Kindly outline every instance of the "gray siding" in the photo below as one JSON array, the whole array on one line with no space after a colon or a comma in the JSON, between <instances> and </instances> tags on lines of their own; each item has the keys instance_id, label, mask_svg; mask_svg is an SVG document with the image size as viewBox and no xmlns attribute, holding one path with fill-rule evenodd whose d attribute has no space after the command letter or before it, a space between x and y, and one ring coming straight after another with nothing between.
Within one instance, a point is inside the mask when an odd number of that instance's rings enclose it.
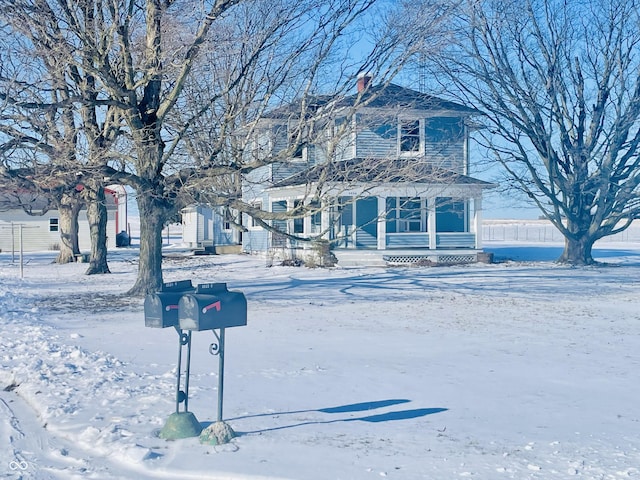
<instances>
[{"instance_id":1,"label":"gray siding","mask_svg":"<svg viewBox=\"0 0 640 480\"><path fill-rule=\"evenodd\" d=\"M236 236L236 232L233 228L226 230L224 229L225 223L224 213L223 209L219 209L214 213L213 220L213 225L214 245L223 246L229 245L233 245L237 244Z\"/></svg>"},{"instance_id":2,"label":"gray siding","mask_svg":"<svg viewBox=\"0 0 640 480\"><path fill-rule=\"evenodd\" d=\"M440 167L462 174L466 174L465 149L465 128L461 118L451 117L435 117L424 119L423 153L427 160ZM358 125L354 157L369 158L386 158L398 156L398 120L389 118L376 118L371 116L357 115Z\"/></svg>"},{"instance_id":3,"label":"gray siding","mask_svg":"<svg viewBox=\"0 0 640 480\"><path fill-rule=\"evenodd\" d=\"M261 229L260 230L256 229L257 230L249 230L243 234L243 251L248 253L255 252L264 252L268 250L268 231Z\"/></svg>"},{"instance_id":4,"label":"gray siding","mask_svg":"<svg viewBox=\"0 0 640 480\"><path fill-rule=\"evenodd\" d=\"M386 234L386 248L429 248L429 233L400 233L398 234Z\"/></svg>"},{"instance_id":5,"label":"gray siding","mask_svg":"<svg viewBox=\"0 0 640 480\"><path fill-rule=\"evenodd\" d=\"M397 145L397 126L391 125L382 125L376 129L368 128L363 128L358 130L356 145L356 156L367 158L386 158L397 155L398 148Z\"/></svg>"},{"instance_id":6,"label":"gray siding","mask_svg":"<svg viewBox=\"0 0 640 480\"><path fill-rule=\"evenodd\" d=\"M353 141L353 131L350 124L348 125L349 120L346 118L340 118L335 121L334 133L341 136L333 139L332 141L336 142L334 154L335 159L339 161L350 159L355 157L355 153Z\"/></svg>"},{"instance_id":7,"label":"gray siding","mask_svg":"<svg viewBox=\"0 0 640 480\"><path fill-rule=\"evenodd\" d=\"M475 233L438 233L436 236L436 243L438 248L475 248Z\"/></svg>"},{"instance_id":8,"label":"gray siding","mask_svg":"<svg viewBox=\"0 0 640 480\"><path fill-rule=\"evenodd\" d=\"M301 161L293 161L295 162L279 163L273 165L272 174L272 181L277 182L303 171L309 167L308 163Z\"/></svg>"},{"instance_id":9,"label":"gray siding","mask_svg":"<svg viewBox=\"0 0 640 480\"><path fill-rule=\"evenodd\" d=\"M286 124L281 125L276 125L271 128L271 144L273 149L272 152L274 155L278 155L289 147L288 134L288 129Z\"/></svg>"},{"instance_id":10,"label":"gray siding","mask_svg":"<svg viewBox=\"0 0 640 480\"><path fill-rule=\"evenodd\" d=\"M427 143L425 146L425 156L433 165L461 174L466 174L464 141L458 141L455 143Z\"/></svg>"},{"instance_id":11,"label":"gray siding","mask_svg":"<svg viewBox=\"0 0 640 480\"><path fill-rule=\"evenodd\" d=\"M61 242L59 231L50 232L49 223L49 218L58 218L57 212L51 212L42 217L30 218L26 218L18 213L13 215L14 226L12 226L10 221L0 221L0 250L3 252L19 252L20 244L20 229L19 224L23 224L22 231L22 245L23 251L29 252L34 251L44 251L55 250ZM86 242L83 242L80 235L89 233L87 228L80 224L79 241L82 242L82 247L86 247Z\"/></svg>"}]
</instances>

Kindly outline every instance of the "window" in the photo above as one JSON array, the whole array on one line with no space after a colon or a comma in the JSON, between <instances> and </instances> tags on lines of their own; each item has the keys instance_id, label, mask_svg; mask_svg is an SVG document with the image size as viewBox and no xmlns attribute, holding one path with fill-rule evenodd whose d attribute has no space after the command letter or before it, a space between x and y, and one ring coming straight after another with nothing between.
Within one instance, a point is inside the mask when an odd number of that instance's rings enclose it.
<instances>
[{"instance_id":1,"label":"window","mask_svg":"<svg viewBox=\"0 0 640 480\"><path fill-rule=\"evenodd\" d=\"M418 120L412 121L403 121L400 122L400 152L416 152L420 151L420 123Z\"/></svg>"},{"instance_id":2,"label":"window","mask_svg":"<svg viewBox=\"0 0 640 480\"><path fill-rule=\"evenodd\" d=\"M225 207L224 215L223 230L227 231L232 229L232 224L235 223L235 219L230 209L226 208Z\"/></svg>"},{"instance_id":3,"label":"window","mask_svg":"<svg viewBox=\"0 0 640 480\"><path fill-rule=\"evenodd\" d=\"M59 230L59 222L58 218L50 218L49 221L49 231L52 232L58 232Z\"/></svg>"},{"instance_id":4,"label":"window","mask_svg":"<svg viewBox=\"0 0 640 480\"><path fill-rule=\"evenodd\" d=\"M256 220L253 216L249 215L249 228L259 228L260 226ZM256 203L252 203L252 207L256 208L254 209L262 210L262 202L254 202Z\"/></svg>"},{"instance_id":5,"label":"window","mask_svg":"<svg viewBox=\"0 0 640 480\"><path fill-rule=\"evenodd\" d=\"M321 232L322 226L321 227L322 218L321 205L319 201L315 200L310 202L309 206L311 210L311 229L313 234L317 234Z\"/></svg>"},{"instance_id":6,"label":"window","mask_svg":"<svg viewBox=\"0 0 640 480\"><path fill-rule=\"evenodd\" d=\"M300 234L304 233L304 218L298 217L293 219L293 233L296 234ZM296 200L294 203L294 208L295 210L300 209L303 207L302 203L304 203L300 200Z\"/></svg>"},{"instance_id":7,"label":"window","mask_svg":"<svg viewBox=\"0 0 640 480\"><path fill-rule=\"evenodd\" d=\"M287 220L283 219L275 219L270 222L276 231L272 232L272 246L277 247L284 247L287 243L285 234L287 233ZM287 210L287 203L284 199L279 201L275 201L271 203L271 211L274 213L285 213Z\"/></svg>"},{"instance_id":8,"label":"window","mask_svg":"<svg viewBox=\"0 0 640 480\"><path fill-rule=\"evenodd\" d=\"M464 200L447 197L441 197L436 199L436 216L437 232L468 232L468 225L466 215L466 203Z\"/></svg>"},{"instance_id":9,"label":"window","mask_svg":"<svg viewBox=\"0 0 640 480\"><path fill-rule=\"evenodd\" d=\"M387 199L387 233L427 232L427 223L426 200L418 198L404 197L391 197Z\"/></svg>"},{"instance_id":10,"label":"window","mask_svg":"<svg viewBox=\"0 0 640 480\"><path fill-rule=\"evenodd\" d=\"M422 226L423 212L421 208L421 200L418 198L411 198L401 197L399 202L398 211L398 232L422 232Z\"/></svg>"}]
</instances>

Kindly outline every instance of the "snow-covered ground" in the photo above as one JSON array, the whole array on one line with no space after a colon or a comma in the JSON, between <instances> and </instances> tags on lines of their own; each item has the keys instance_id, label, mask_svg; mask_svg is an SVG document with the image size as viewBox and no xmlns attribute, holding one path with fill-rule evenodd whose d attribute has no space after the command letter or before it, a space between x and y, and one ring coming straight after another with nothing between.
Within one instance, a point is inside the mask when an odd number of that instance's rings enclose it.
<instances>
[{"instance_id":1,"label":"snow-covered ground","mask_svg":"<svg viewBox=\"0 0 640 480\"><path fill-rule=\"evenodd\" d=\"M174 330L145 328L142 301L122 295L135 281L136 259L134 250L114 251L110 259L111 275L86 277L84 264L52 265L53 254L27 254L23 280L9 253L0 256L0 478L49 479L298 479L302 480L373 479L619 479L640 478L640 244L610 242L595 250L595 257L613 266L571 268L551 263L561 250L557 244L532 245L495 243L487 245L499 263L450 267L309 269L266 265L265 260L244 256L174 257L165 260L165 281L191 279L195 282L227 282L230 289L242 291L248 299L248 326L226 329L224 417L239 435L229 445L204 446L195 438L165 442L157 434L173 410L178 337ZM208 353L212 332L194 332L189 408L203 425L216 420L218 359Z\"/></svg>"}]
</instances>

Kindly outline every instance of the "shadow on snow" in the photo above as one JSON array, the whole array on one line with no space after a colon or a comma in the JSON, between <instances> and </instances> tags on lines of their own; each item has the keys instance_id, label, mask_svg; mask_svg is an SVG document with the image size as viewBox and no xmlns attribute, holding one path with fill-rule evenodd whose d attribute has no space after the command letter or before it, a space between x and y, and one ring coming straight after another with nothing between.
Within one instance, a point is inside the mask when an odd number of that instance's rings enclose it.
<instances>
[{"instance_id":1,"label":"shadow on snow","mask_svg":"<svg viewBox=\"0 0 640 480\"><path fill-rule=\"evenodd\" d=\"M414 419L446 411L446 408L422 408L418 409L414 409L395 411L372 415L367 415L354 418L345 418L325 420L312 420L296 423L251 431L236 431L237 435L248 435L304 426L359 421L373 423ZM277 418L284 415L291 415L307 413L338 414L342 414L358 412L367 412L376 409L408 403L411 401L403 398L386 400L358 403L326 408L303 410L284 412L275 412L243 416L230 419L228 421L241 420L259 417L268 417ZM210 423L206 422L202 424L206 428Z\"/></svg>"}]
</instances>

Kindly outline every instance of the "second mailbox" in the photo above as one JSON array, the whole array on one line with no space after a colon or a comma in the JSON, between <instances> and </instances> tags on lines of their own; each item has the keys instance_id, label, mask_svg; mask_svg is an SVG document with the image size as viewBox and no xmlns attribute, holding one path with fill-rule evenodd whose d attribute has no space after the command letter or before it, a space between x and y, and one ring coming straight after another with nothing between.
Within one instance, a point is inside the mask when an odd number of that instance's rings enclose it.
<instances>
[{"instance_id":1,"label":"second mailbox","mask_svg":"<svg viewBox=\"0 0 640 480\"><path fill-rule=\"evenodd\" d=\"M199 331L247 325L247 304L245 296L241 292L229 291L226 283L211 283L209 284L201 284L196 287L195 293L186 294L180 298L178 310L180 329Z\"/></svg>"},{"instance_id":2,"label":"second mailbox","mask_svg":"<svg viewBox=\"0 0 640 480\"><path fill-rule=\"evenodd\" d=\"M145 326L150 327L164 328L169 327L177 327L179 322L178 317L178 307L180 298L185 294L195 291L192 284L191 280L184 280L175 282L163 283L160 292L147 295L144 302Z\"/></svg>"}]
</instances>

